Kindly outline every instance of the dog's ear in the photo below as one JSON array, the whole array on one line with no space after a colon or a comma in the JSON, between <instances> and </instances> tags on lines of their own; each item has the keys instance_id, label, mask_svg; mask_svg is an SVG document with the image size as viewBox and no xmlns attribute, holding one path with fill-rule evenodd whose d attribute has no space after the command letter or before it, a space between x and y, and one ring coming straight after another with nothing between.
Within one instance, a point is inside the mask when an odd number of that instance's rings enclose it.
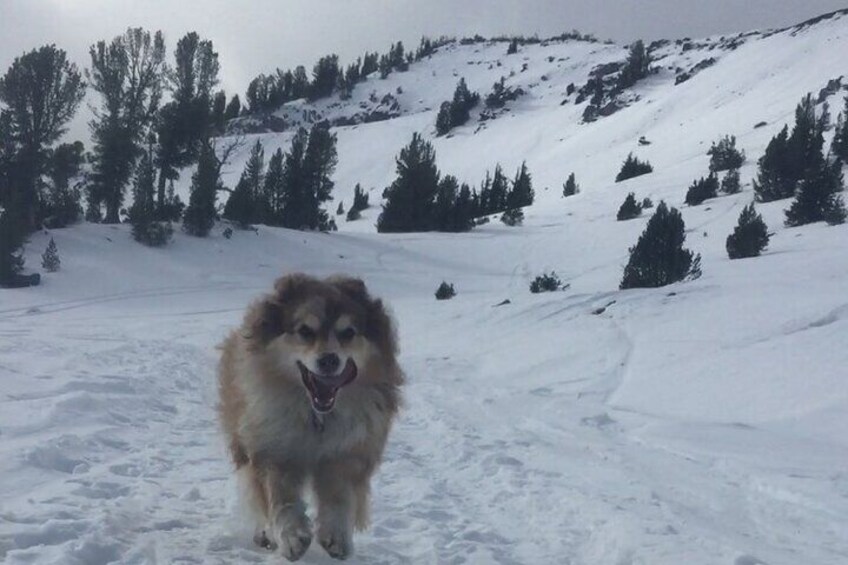
<instances>
[{"instance_id":1,"label":"dog's ear","mask_svg":"<svg viewBox=\"0 0 848 565\"><path fill-rule=\"evenodd\" d=\"M308 278L303 275L295 274L279 278L275 283L273 292L259 300L251 307L246 316L244 326L246 330L245 335L249 342L252 350L260 349L265 346L272 340L285 332L286 304L294 299L304 286Z\"/></svg>"},{"instance_id":2,"label":"dog's ear","mask_svg":"<svg viewBox=\"0 0 848 565\"><path fill-rule=\"evenodd\" d=\"M385 307L380 299L373 299L368 292L364 282L360 278L342 277L332 279L333 284L345 294L363 307L367 314L367 323L366 334L380 344L383 350L397 353L397 341L393 323Z\"/></svg>"},{"instance_id":3,"label":"dog's ear","mask_svg":"<svg viewBox=\"0 0 848 565\"><path fill-rule=\"evenodd\" d=\"M343 293L357 302L365 305L371 302L371 299L366 288L365 284L361 279L357 278L339 276L330 279L330 282L338 288Z\"/></svg>"}]
</instances>

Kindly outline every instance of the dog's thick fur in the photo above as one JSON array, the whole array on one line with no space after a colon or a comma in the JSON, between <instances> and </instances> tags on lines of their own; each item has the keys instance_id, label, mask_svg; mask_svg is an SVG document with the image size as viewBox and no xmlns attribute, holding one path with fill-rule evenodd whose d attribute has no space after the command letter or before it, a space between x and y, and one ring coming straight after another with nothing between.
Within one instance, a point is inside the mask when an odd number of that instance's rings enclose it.
<instances>
[{"instance_id":1,"label":"dog's thick fur","mask_svg":"<svg viewBox=\"0 0 848 565\"><path fill-rule=\"evenodd\" d=\"M302 498L304 487L311 481L317 503L317 538L331 556L343 559L352 552L352 531L368 526L369 482L380 461L392 422L399 408L403 376L396 360L397 346L393 325L380 300L370 297L362 280L340 277L322 280L296 273L277 280L273 291L250 306L241 327L231 333L221 345L222 353L219 369L220 417L236 469L247 488L250 508L255 512L258 525L256 542L272 549L276 545L289 560L300 559L312 540L312 529ZM355 364L356 379L337 390L331 411L325 414L316 412L301 372L306 368L315 372L315 360L329 351Z\"/></svg>"}]
</instances>

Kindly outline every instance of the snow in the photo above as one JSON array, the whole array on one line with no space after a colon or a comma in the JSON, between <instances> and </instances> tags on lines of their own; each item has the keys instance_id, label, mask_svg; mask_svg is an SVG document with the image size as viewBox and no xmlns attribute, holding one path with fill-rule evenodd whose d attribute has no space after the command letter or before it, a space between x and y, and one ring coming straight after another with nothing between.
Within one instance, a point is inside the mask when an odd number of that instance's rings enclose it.
<instances>
[{"instance_id":1,"label":"snow","mask_svg":"<svg viewBox=\"0 0 848 565\"><path fill-rule=\"evenodd\" d=\"M703 56L720 56L719 62L677 87L665 70L637 88L642 100L610 117L578 126L583 106L559 105L568 82L580 84L596 62L623 57L622 47L572 42L530 47L507 59L504 44L449 48L410 70L356 88L366 98L372 83L381 94L402 86L403 116L386 122L339 128L338 196L348 202L357 181L372 189L372 204L393 177L393 157L415 130L431 136L437 102L448 98L460 75L482 93L512 67L520 70L507 84L530 84L550 75L510 112L475 134L472 123L435 142L440 168L474 184L499 161L510 171L527 158L538 193L520 229L494 222L466 234L375 235L376 207L332 235L264 228L201 240L180 234L166 249L147 249L133 242L126 226L82 225L32 236L26 262L34 268L51 235L58 245L63 270L43 276L42 286L0 293L0 558L11 564L267 563L282 560L253 546L236 504L236 487L215 418L217 342L240 321L245 306L284 272L355 273L390 304L399 325L407 401L374 484L373 528L357 536L354 563L544 563L646 565L834 565L848 562L848 393L844 369L848 364L848 226L782 227L784 201L757 206L774 235L762 258L729 261L723 243L752 194L749 182L767 140L790 118L798 98L840 74L848 41L848 17L837 17L800 30L753 36L734 51L686 52L688 69ZM748 153L743 192L681 209L688 229L687 246L702 255L703 277L660 289L617 291L624 263L648 217L616 223L615 212L628 191L681 207L688 183L706 173L708 143L730 132ZM655 173L615 185L611 179L630 150L654 163ZM553 268L570 287L564 292L533 295L527 289L534 276ZM583 192L562 200L560 185L573 169ZM432 294L443 279L456 285L457 298L437 303ZM262 134L267 153L287 144L288 134ZM304 557L309 564L332 562L316 544ZM465 64L470 60L504 60L504 68ZM242 168L237 159L230 167L230 181ZM641 134L653 142L645 148L635 144ZM685 57L669 48L670 64Z\"/></svg>"}]
</instances>

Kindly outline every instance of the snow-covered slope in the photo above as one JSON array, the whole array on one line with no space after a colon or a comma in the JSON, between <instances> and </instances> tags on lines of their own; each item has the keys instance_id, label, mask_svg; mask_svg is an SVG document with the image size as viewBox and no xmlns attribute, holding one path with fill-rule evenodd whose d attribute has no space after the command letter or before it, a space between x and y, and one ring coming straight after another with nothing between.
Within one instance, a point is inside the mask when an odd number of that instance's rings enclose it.
<instances>
[{"instance_id":1,"label":"snow-covered slope","mask_svg":"<svg viewBox=\"0 0 848 565\"><path fill-rule=\"evenodd\" d=\"M508 58L503 45L456 46L385 80L370 79L356 96L400 90L404 115L388 121L339 128L338 195L348 203L355 182L374 188L373 202L393 175L393 156L416 130L432 135L437 103L449 97L460 75L481 92L513 68L515 85L537 84L510 112L479 131L471 124L435 141L441 168L475 183L499 161L509 170L526 158L536 181L537 200L520 229L491 223L466 234L375 235L372 227L377 210L329 235L264 228L201 240L179 234L166 249L147 249L131 241L127 227L84 225L33 236L26 253L33 268L51 235L58 245L63 267L36 288L0 293L0 559L10 563L222 563L280 561L253 547L233 510L234 486L214 415L216 344L239 321L245 306L283 272L356 273L391 304L399 324L403 364L408 374L407 403L374 486L373 528L358 537L356 563L538 563L664 565L835 565L848 562L848 346L848 226L782 227L784 201L758 206L774 235L767 253L756 259L728 261L723 244L751 190L682 210L688 229L687 246L703 255L701 279L656 290L617 291L622 266L647 219L615 222L615 212L628 190L681 207L687 184L706 173L709 142L733 133L750 156L742 177L747 181L768 138L790 118L798 98L844 72L848 17L835 17L801 29L749 37L733 50L677 53L668 45L668 65L689 69L703 54L719 61L676 87L673 72L664 70L636 88L640 101L592 124L578 124L583 107L562 102L566 84L580 81L596 63L623 58L621 47L584 43L530 46ZM655 173L617 185L611 183L621 161L630 150L653 162ZM567 291L533 296L526 288L535 275L553 268L570 286ZM443 279L455 283L458 297L437 303L432 294ZM560 185L574 169L582 194L562 200ZM262 134L267 149L288 142L285 134ZM311 548L305 562L331 563L319 548Z\"/></svg>"}]
</instances>

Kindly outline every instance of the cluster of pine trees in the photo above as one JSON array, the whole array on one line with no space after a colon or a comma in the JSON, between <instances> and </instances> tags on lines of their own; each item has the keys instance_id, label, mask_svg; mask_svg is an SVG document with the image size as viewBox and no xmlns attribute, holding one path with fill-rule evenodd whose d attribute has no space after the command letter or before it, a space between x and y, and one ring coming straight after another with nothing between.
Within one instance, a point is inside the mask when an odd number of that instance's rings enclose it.
<instances>
[{"instance_id":1,"label":"cluster of pine trees","mask_svg":"<svg viewBox=\"0 0 848 565\"><path fill-rule=\"evenodd\" d=\"M385 202L377 224L378 232L389 232L448 231L453 232L467 231L473 227L475 218L521 208L533 204L534 194L531 177L525 162L520 166L512 183L507 179L500 165L496 166L493 176L488 174L477 192L464 183L460 185L456 177L449 175L442 176L436 165L436 156L432 145L416 133L409 144L402 149L396 160L397 178L384 192Z\"/></svg>"},{"instance_id":2,"label":"cluster of pine trees","mask_svg":"<svg viewBox=\"0 0 848 565\"><path fill-rule=\"evenodd\" d=\"M477 92L471 92L468 88L464 78L461 78L455 90L452 100L443 102L437 115L436 124L436 130L438 135L444 135L454 128L466 124L470 118L470 111L479 103L480 97Z\"/></svg>"},{"instance_id":3,"label":"cluster of pine trees","mask_svg":"<svg viewBox=\"0 0 848 565\"><path fill-rule=\"evenodd\" d=\"M321 205L330 200L334 184L331 178L337 163L336 136L330 132L328 124L320 123L313 126L310 131L300 128L293 137L289 150L285 155L280 148L271 156L266 170L263 145L257 140L252 149L244 170L225 207L223 217L245 228L252 224L262 224L296 229L330 231L336 229L335 222Z\"/></svg>"}]
</instances>

